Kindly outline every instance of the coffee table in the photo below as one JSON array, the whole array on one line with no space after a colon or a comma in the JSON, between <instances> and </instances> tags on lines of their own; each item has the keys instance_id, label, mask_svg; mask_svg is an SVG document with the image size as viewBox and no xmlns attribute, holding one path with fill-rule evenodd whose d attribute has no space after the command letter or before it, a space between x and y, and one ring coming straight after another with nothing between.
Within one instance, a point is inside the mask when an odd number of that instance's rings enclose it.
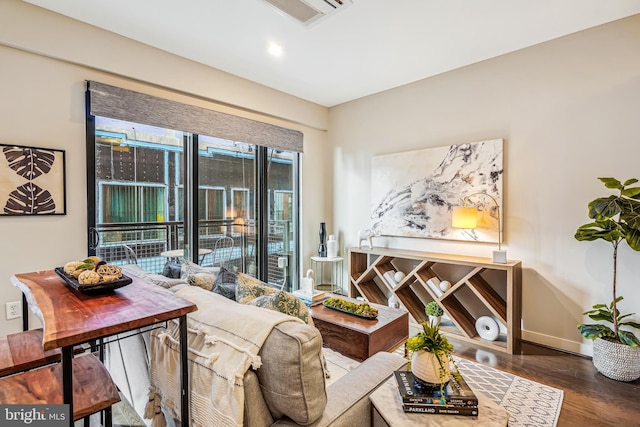
<instances>
[{"instance_id":1,"label":"coffee table","mask_svg":"<svg viewBox=\"0 0 640 427\"><path fill-rule=\"evenodd\" d=\"M450 427L466 426L481 427L504 427L508 425L509 416L508 412L481 393L476 392L479 402L479 413L478 417L411 413L403 412L400 395L397 390L397 383L393 376L369 396L373 407L372 422L372 427Z\"/></svg>"},{"instance_id":2,"label":"coffee table","mask_svg":"<svg viewBox=\"0 0 640 427\"><path fill-rule=\"evenodd\" d=\"M320 331L323 339L323 345L355 360L362 361L380 351L393 351L405 342L408 337L408 312L401 309L396 309L376 304L369 304L379 310L377 319L367 319L331 309L320 304L309 308L316 328ZM362 302L352 299L337 295L330 296L356 302Z\"/></svg>"}]
</instances>

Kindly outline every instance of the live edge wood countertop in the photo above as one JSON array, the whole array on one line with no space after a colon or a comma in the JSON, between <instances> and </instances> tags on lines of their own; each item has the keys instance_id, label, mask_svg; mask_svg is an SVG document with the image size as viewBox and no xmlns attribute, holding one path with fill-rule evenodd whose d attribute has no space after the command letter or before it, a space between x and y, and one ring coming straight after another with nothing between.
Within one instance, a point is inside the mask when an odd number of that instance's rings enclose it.
<instances>
[{"instance_id":1,"label":"live edge wood countertop","mask_svg":"<svg viewBox=\"0 0 640 427\"><path fill-rule=\"evenodd\" d=\"M43 343L44 351L72 345L150 325L182 316L197 310L197 305L178 297L168 290L139 278L132 277L133 283L104 294L85 294L70 287L52 270L41 271L14 275L11 279L13 284L23 292L30 308L43 324Z\"/></svg>"}]
</instances>

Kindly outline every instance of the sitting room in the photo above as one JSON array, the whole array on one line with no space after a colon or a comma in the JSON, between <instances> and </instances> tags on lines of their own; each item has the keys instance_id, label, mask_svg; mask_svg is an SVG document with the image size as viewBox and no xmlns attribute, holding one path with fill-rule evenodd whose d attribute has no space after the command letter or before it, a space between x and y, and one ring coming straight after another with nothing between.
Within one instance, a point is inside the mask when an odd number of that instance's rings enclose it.
<instances>
[{"instance_id":1,"label":"sitting room","mask_svg":"<svg viewBox=\"0 0 640 427\"><path fill-rule=\"evenodd\" d=\"M148 426L408 426L412 425L565 426L637 425L640 413L636 400L640 386L640 288L632 284L640 274L640 187L636 156L640 156L640 2L632 1L539 3L328 0L201 2L111 2L105 5L67 0L4 0L0 2L0 124L0 234L4 246L0 272L0 425ZM433 381L422 368L424 353L437 354ZM403 377L416 376L408 391L420 397L402 395ZM34 407L52 418L27 420ZM431 403L432 392L446 397Z\"/></svg>"}]
</instances>

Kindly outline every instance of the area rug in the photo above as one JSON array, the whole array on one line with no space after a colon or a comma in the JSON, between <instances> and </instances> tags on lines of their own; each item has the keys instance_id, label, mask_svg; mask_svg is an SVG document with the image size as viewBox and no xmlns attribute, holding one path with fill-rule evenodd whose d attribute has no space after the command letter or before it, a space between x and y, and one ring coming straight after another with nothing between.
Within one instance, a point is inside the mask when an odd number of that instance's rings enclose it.
<instances>
[{"instance_id":1,"label":"area rug","mask_svg":"<svg viewBox=\"0 0 640 427\"><path fill-rule=\"evenodd\" d=\"M499 405L507 410L510 416L508 427L556 427L563 400L563 390L551 387L465 359L456 358L456 362L463 377L473 390L483 393Z\"/></svg>"}]
</instances>

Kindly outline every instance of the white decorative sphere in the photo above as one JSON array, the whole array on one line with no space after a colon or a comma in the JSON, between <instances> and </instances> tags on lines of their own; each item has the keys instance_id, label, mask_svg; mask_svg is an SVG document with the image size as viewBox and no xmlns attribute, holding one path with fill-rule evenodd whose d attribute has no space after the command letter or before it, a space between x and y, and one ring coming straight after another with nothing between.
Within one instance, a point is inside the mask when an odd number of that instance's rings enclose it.
<instances>
[{"instance_id":1,"label":"white decorative sphere","mask_svg":"<svg viewBox=\"0 0 640 427\"><path fill-rule=\"evenodd\" d=\"M448 281L445 280L440 282L439 286L442 291L445 292L451 287L451 283Z\"/></svg>"},{"instance_id":2,"label":"white decorative sphere","mask_svg":"<svg viewBox=\"0 0 640 427\"><path fill-rule=\"evenodd\" d=\"M394 279L396 282L397 283L401 282L406 276L404 272L399 271L394 274Z\"/></svg>"}]
</instances>

